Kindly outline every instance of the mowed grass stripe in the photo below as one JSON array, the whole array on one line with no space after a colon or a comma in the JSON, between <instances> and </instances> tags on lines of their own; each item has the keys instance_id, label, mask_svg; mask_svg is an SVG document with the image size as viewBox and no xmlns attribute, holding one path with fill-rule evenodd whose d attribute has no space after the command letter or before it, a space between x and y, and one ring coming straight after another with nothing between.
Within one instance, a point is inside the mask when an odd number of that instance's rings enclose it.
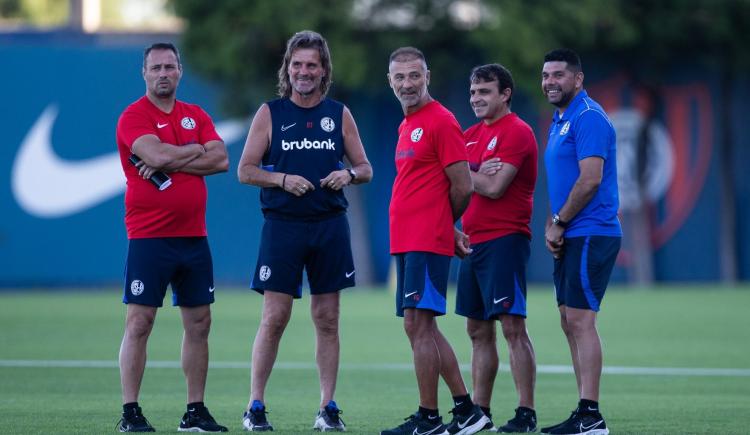
<instances>
[{"instance_id":1,"label":"mowed grass stripe","mask_svg":"<svg viewBox=\"0 0 750 435\"><path fill-rule=\"evenodd\" d=\"M617 375L646 375L669 376L713 376L750 377L750 369L659 367L640 367L606 366L602 369L604 374ZM118 368L118 361L104 360L0 360L0 367L29 368ZM412 371L414 366L410 363L372 363L368 364L348 363L340 363L340 370L347 370ZM297 362L277 362L273 369L288 370L317 370L317 366L313 363ZM557 365L537 365L537 372L547 374L568 374L573 373L573 366ZM247 369L251 367L249 362L219 362L209 363L210 369ZM147 368L160 368L181 369L181 361L147 361ZM468 364L461 364L461 370L468 372L472 369ZM502 365L500 371L509 372L509 366Z\"/></svg>"}]
</instances>

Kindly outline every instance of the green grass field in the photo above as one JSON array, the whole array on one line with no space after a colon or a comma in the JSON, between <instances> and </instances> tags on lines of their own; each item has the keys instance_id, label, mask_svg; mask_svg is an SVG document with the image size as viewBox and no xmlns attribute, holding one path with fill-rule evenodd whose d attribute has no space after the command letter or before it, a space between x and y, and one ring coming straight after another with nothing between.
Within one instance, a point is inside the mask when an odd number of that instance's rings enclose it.
<instances>
[{"instance_id":1,"label":"green grass field","mask_svg":"<svg viewBox=\"0 0 750 435\"><path fill-rule=\"evenodd\" d=\"M703 374L666 370L666 374L603 374L600 405L612 433L686 434L691 433L750 433L750 288L691 287L642 290L611 288L606 296L599 322L605 353L605 369L650 368L716 369ZM119 374L116 364L125 311L118 288L100 292L28 291L0 292L0 433L113 433L121 408ZM394 305L391 292L358 290L346 292L342 299L342 362L336 400L344 411L343 418L351 432L372 434L401 422L418 404L409 346L399 319L393 315ZM259 320L262 299L253 292L218 289L214 311L209 375L206 402L216 419L234 432L241 431L240 417L248 397L250 348ZM279 365L271 376L266 401L277 433L310 433L319 398L308 296L296 303L294 315L280 348ZM573 374L551 372L548 366L571 365L551 291L547 287L530 290L528 328L535 346L539 371L536 390L536 406L541 426L565 419L578 401ZM149 345L149 360L163 366L147 368L139 402L158 432L175 432L185 405L185 385L178 365L181 330L178 310L169 306L160 311ZM517 400L508 371L506 346L502 341L499 346L502 362L492 405L496 425L510 417ZM462 319L450 313L439 322L464 366L470 362L470 348ZM442 416L449 420L450 394L441 385L440 400ZM469 372L464 371L465 379L470 386Z\"/></svg>"}]
</instances>

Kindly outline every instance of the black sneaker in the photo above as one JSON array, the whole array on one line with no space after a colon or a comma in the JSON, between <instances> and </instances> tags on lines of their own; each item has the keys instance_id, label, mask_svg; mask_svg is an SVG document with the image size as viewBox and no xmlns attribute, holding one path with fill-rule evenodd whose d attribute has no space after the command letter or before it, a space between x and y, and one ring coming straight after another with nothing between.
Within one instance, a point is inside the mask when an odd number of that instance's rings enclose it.
<instances>
[{"instance_id":1,"label":"black sneaker","mask_svg":"<svg viewBox=\"0 0 750 435\"><path fill-rule=\"evenodd\" d=\"M492 414L490 413L484 413L487 418L488 418L488 422L485 425L481 430L485 431L496 432L497 432L497 428L494 427L494 424L492 420Z\"/></svg>"},{"instance_id":2,"label":"black sneaker","mask_svg":"<svg viewBox=\"0 0 750 435\"><path fill-rule=\"evenodd\" d=\"M445 426L442 421L442 418L438 416L433 419L429 419L418 412L406 418L404 423L392 429L384 430L380 432L380 435L447 435L449 434Z\"/></svg>"},{"instance_id":3,"label":"black sneaker","mask_svg":"<svg viewBox=\"0 0 750 435\"><path fill-rule=\"evenodd\" d=\"M515 415L512 419L508 420L506 424L497 428L497 432L508 433L515 433L536 432L537 420L535 411L529 408L523 407L518 407L515 411Z\"/></svg>"},{"instance_id":4,"label":"black sneaker","mask_svg":"<svg viewBox=\"0 0 750 435\"><path fill-rule=\"evenodd\" d=\"M324 432L333 431L341 431L339 432L347 431L345 425L339 415L343 413L337 406L336 402L332 400L325 407L323 410L319 410L313 428L315 430Z\"/></svg>"},{"instance_id":5,"label":"black sneaker","mask_svg":"<svg viewBox=\"0 0 750 435\"><path fill-rule=\"evenodd\" d=\"M191 408L184 415L178 427L178 432L228 432L227 428L216 423L215 419L210 414L206 407L200 407L198 408Z\"/></svg>"},{"instance_id":6,"label":"black sneaker","mask_svg":"<svg viewBox=\"0 0 750 435\"><path fill-rule=\"evenodd\" d=\"M570 422L577 418L577 417L579 410L577 407L573 412L572 410L570 417L564 421L555 425L544 427L540 429L540 433L551 433L550 431L555 429L560 426L569 424L569 422Z\"/></svg>"},{"instance_id":7,"label":"black sneaker","mask_svg":"<svg viewBox=\"0 0 750 435\"><path fill-rule=\"evenodd\" d=\"M470 435L481 431L490 420L484 413L479 406L475 404L467 414L459 414L455 408L450 412L453 414L453 418L446 428L449 435Z\"/></svg>"},{"instance_id":8,"label":"black sneaker","mask_svg":"<svg viewBox=\"0 0 750 435\"><path fill-rule=\"evenodd\" d=\"M123 412L122 417L117 425L118 432L155 432L155 430L143 415L140 407L136 407L130 412Z\"/></svg>"},{"instance_id":9,"label":"black sneaker","mask_svg":"<svg viewBox=\"0 0 750 435\"><path fill-rule=\"evenodd\" d=\"M247 431L273 431L273 426L268 421L266 417L267 412L265 406L261 401L254 400L249 411L244 412L242 423L243 429Z\"/></svg>"},{"instance_id":10,"label":"black sneaker","mask_svg":"<svg viewBox=\"0 0 750 435\"><path fill-rule=\"evenodd\" d=\"M597 412L593 413L587 412L575 412L571 418L543 433L556 434L581 435L606 435L610 433L601 414Z\"/></svg>"}]
</instances>

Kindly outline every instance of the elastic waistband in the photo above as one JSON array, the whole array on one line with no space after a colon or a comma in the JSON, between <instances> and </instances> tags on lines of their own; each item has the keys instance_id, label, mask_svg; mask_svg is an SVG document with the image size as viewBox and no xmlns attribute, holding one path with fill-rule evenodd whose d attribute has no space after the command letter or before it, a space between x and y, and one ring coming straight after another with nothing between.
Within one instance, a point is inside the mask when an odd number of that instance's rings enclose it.
<instances>
[{"instance_id":1,"label":"elastic waistband","mask_svg":"<svg viewBox=\"0 0 750 435\"><path fill-rule=\"evenodd\" d=\"M301 222L319 222L347 214L345 210L339 210L322 213L310 216L296 216L264 209L263 214L266 219L277 220Z\"/></svg>"}]
</instances>

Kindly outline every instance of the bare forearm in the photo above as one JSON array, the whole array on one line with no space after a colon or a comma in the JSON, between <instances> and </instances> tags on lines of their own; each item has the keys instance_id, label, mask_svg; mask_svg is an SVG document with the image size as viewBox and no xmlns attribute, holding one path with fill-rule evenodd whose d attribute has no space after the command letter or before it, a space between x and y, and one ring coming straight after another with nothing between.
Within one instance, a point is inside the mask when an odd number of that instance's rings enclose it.
<instances>
[{"instance_id":1,"label":"bare forearm","mask_svg":"<svg viewBox=\"0 0 750 435\"><path fill-rule=\"evenodd\" d=\"M588 204L598 191L599 186L599 182L587 182L579 179L574 185L564 205L558 213L560 219L566 222L569 222Z\"/></svg>"},{"instance_id":2,"label":"bare forearm","mask_svg":"<svg viewBox=\"0 0 750 435\"><path fill-rule=\"evenodd\" d=\"M450 200L453 217L454 222L458 221L463 214L467 207L469 203L471 196L471 191L453 186L452 186L450 190Z\"/></svg>"},{"instance_id":3,"label":"bare forearm","mask_svg":"<svg viewBox=\"0 0 750 435\"><path fill-rule=\"evenodd\" d=\"M477 172L471 172L471 176L475 192L483 196L487 197L492 198L496 197L493 188L491 181L491 177Z\"/></svg>"},{"instance_id":4,"label":"bare forearm","mask_svg":"<svg viewBox=\"0 0 750 435\"><path fill-rule=\"evenodd\" d=\"M260 187L264 188L269 187L281 187L284 180L284 173L266 171L257 166L249 165L239 168L239 179L241 183Z\"/></svg>"},{"instance_id":5,"label":"bare forearm","mask_svg":"<svg viewBox=\"0 0 750 435\"><path fill-rule=\"evenodd\" d=\"M218 149L207 150L205 154L189 162L184 166L178 169L178 171L196 175L209 175L227 171L229 164L227 155L225 151Z\"/></svg>"},{"instance_id":6,"label":"bare forearm","mask_svg":"<svg viewBox=\"0 0 750 435\"><path fill-rule=\"evenodd\" d=\"M373 176L373 172L371 164L369 162L365 162L357 165L352 166L352 168L356 174L356 179L352 180L352 184L362 184L370 182Z\"/></svg>"}]
</instances>

